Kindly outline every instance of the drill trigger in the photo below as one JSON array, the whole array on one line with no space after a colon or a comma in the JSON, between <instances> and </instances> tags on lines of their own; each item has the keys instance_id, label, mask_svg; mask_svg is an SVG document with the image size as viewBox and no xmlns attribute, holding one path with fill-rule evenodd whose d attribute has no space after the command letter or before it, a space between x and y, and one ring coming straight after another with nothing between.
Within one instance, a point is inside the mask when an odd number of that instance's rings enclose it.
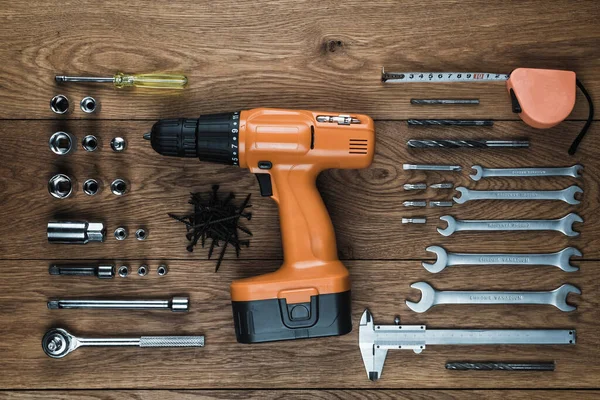
<instances>
[{"instance_id":1,"label":"drill trigger","mask_svg":"<svg viewBox=\"0 0 600 400\"><path fill-rule=\"evenodd\" d=\"M266 173L258 173L254 175L256 175L259 185L261 196L265 197L269 197L273 195L273 192L271 178L270 174Z\"/></svg>"}]
</instances>

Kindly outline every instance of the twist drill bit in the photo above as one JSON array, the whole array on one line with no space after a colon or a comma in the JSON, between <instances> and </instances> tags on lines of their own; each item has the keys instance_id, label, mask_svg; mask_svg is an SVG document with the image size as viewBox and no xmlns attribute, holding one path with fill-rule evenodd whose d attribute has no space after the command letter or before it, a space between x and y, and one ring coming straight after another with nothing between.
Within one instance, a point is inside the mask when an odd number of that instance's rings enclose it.
<instances>
[{"instance_id":1,"label":"twist drill bit","mask_svg":"<svg viewBox=\"0 0 600 400\"><path fill-rule=\"evenodd\" d=\"M446 119L408 119L407 122L409 126L493 126L494 122L491 120L468 120Z\"/></svg>"},{"instance_id":2,"label":"twist drill bit","mask_svg":"<svg viewBox=\"0 0 600 400\"><path fill-rule=\"evenodd\" d=\"M542 363L513 363L491 362L450 362L446 364L446 369L453 370L477 370L486 371L493 370L516 371L555 371L555 366L554 362Z\"/></svg>"},{"instance_id":3,"label":"twist drill bit","mask_svg":"<svg viewBox=\"0 0 600 400\"><path fill-rule=\"evenodd\" d=\"M529 148L529 141L521 139L515 140L485 140L481 139L471 140L436 139L435 139L412 139L407 141L407 146L410 148Z\"/></svg>"}]
</instances>

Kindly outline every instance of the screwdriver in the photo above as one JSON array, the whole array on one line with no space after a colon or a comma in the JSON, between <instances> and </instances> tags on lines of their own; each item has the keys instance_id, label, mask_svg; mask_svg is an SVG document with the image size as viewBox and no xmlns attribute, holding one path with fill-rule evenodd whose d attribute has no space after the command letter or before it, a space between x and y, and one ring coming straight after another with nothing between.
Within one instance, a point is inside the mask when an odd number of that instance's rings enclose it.
<instances>
[{"instance_id":1,"label":"screwdriver","mask_svg":"<svg viewBox=\"0 0 600 400\"><path fill-rule=\"evenodd\" d=\"M105 83L109 82L113 83L115 87L119 88L130 87L139 87L161 89L182 89L186 86L188 81L186 75L176 74L126 74L118 71L113 77L97 77L75 76L55 76L56 82L84 82Z\"/></svg>"}]
</instances>

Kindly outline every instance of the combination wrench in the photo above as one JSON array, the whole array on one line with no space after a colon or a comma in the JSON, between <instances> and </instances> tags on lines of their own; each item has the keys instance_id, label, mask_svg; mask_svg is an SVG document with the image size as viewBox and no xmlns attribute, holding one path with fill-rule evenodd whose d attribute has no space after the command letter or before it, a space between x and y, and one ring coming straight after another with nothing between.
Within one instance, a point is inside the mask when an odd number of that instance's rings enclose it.
<instances>
[{"instance_id":1,"label":"combination wrench","mask_svg":"<svg viewBox=\"0 0 600 400\"><path fill-rule=\"evenodd\" d=\"M567 312L576 310L576 307L569 305L566 300L569 293L581 294L580 289L570 284L564 284L558 288L552 291L443 291L437 291L432 286L425 282L415 282L410 287L421 291L421 298L419 302L406 301L406 305L412 310L418 313L423 313L435 305L446 304L516 304L539 305L552 305L562 311Z\"/></svg>"},{"instance_id":2,"label":"combination wrench","mask_svg":"<svg viewBox=\"0 0 600 400\"><path fill-rule=\"evenodd\" d=\"M447 215L440 217L440 220L447 222L448 225L445 229L437 228L437 231L444 236L449 236L458 231L557 231L562 233L567 236L577 236L580 234L572 229L575 222L583 222L583 219L578 215L574 213L569 213L563 218L552 220L457 220L451 216Z\"/></svg>"},{"instance_id":3,"label":"combination wrench","mask_svg":"<svg viewBox=\"0 0 600 400\"><path fill-rule=\"evenodd\" d=\"M518 191L507 191L503 190L485 191L471 190L464 187L457 187L456 190L461 193L461 197L452 197L457 204L462 204L472 200L559 200L575 206L581 202L574 197L578 193L583 193L583 189L575 185L562 190L542 191L534 191L530 190Z\"/></svg>"},{"instance_id":4,"label":"combination wrench","mask_svg":"<svg viewBox=\"0 0 600 400\"><path fill-rule=\"evenodd\" d=\"M484 265L488 266L495 265L541 266L555 266L566 272L574 272L580 269L570 264L570 258L573 256L581 257L582 253L577 249L573 247L568 247L558 252L542 254L494 254L472 253L456 253L448 252L443 248L439 246L429 246L425 250L436 254L437 260L433 263L422 262L422 266L428 271L432 273L439 273L447 267L463 265Z\"/></svg>"},{"instance_id":5,"label":"combination wrench","mask_svg":"<svg viewBox=\"0 0 600 400\"><path fill-rule=\"evenodd\" d=\"M136 338L86 338L76 337L64 329L60 328L54 328L47 331L42 340L42 346L43 350L49 357L57 359L65 356L80 347L89 346L100 347L132 346L141 347L204 347L204 336L144 336Z\"/></svg>"},{"instance_id":6,"label":"combination wrench","mask_svg":"<svg viewBox=\"0 0 600 400\"><path fill-rule=\"evenodd\" d=\"M528 168L485 168L478 165L471 166L474 171L475 169L475 174L471 174L470 177L473 181L478 181L483 178L494 177L537 177L560 176L567 176L575 178L581 178L580 171L583 170L583 165L577 164L570 167Z\"/></svg>"}]
</instances>

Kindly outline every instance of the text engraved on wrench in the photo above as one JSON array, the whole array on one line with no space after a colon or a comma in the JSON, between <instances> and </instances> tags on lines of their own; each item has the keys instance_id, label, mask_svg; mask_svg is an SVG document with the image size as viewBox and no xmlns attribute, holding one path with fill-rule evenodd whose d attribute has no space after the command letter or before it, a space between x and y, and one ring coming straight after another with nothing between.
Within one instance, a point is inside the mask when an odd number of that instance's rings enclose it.
<instances>
[{"instance_id":1,"label":"text engraved on wrench","mask_svg":"<svg viewBox=\"0 0 600 400\"><path fill-rule=\"evenodd\" d=\"M500 302L498 301L506 302L517 301L521 301L524 299L524 295L470 295L468 300L475 301L493 301Z\"/></svg>"},{"instance_id":2,"label":"text engraved on wrench","mask_svg":"<svg viewBox=\"0 0 600 400\"><path fill-rule=\"evenodd\" d=\"M500 223L488 223L488 228L493 229L525 229L530 228L531 224L527 222L504 222Z\"/></svg>"},{"instance_id":3,"label":"text engraved on wrench","mask_svg":"<svg viewBox=\"0 0 600 400\"><path fill-rule=\"evenodd\" d=\"M482 256L484 257L479 257L479 262L484 263L492 263L496 262L509 263L521 264L520 263L526 264L532 261L529 257L518 257L510 256L512 257L506 256L498 256L494 257L486 256Z\"/></svg>"}]
</instances>

